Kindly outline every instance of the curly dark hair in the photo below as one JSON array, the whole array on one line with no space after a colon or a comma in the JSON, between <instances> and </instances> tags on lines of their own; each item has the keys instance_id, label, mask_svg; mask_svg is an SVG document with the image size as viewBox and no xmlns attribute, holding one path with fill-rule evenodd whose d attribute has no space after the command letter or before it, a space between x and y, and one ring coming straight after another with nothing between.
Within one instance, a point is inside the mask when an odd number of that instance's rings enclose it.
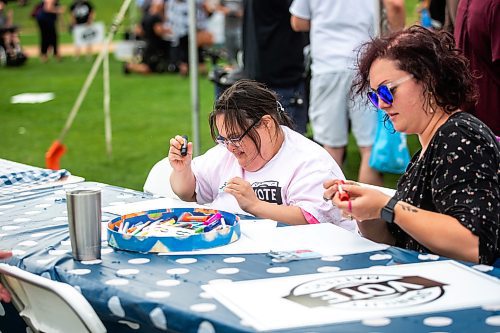
<instances>
[{"instance_id":1,"label":"curly dark hair","mask_svg":"<svg viewBox=\"0 0 500 333\"><path fill-rule=\"evenodd\" d=\"M238 135L238 131L249 128L254 123L259 121L263 116L267 115L271 116L278 129L280 124L293 128L293 124L291 118L286 114L278 101L277 93L269 89L263 84L252 80L244 79L238 81L224 91L216 101L213 110L209 116L209 122L212 139L216 138L218 134L215 120L218 115L224 114L224 128L226 129L228 137ZM261 140L254 127L247 133L260 153L261 147Z\"/></svg>"},{"instance_id":2,"label":"curly dark hair","mask_svg":"<svg viewBox=\"0 0 500 333\"><path fill-rule=\"evenodd\" d=\"M426 108L431 108L431 102L442 108L448 114L459 109L466 110L473 106L477 97L476 88L473 81L473 76L470 70L468 61L456 47L452 34L442 31L434 31L415 25L403 30L392 34L388 36L376 38L362 45L359 51L357 61L358 72L353 83L352 93L359 94L369 90L369 72L374 60L381 58L395 61L399 69L409 73L423 85ZM434 97L432 102L430 96Z\"/></svg>"}]
</instances>

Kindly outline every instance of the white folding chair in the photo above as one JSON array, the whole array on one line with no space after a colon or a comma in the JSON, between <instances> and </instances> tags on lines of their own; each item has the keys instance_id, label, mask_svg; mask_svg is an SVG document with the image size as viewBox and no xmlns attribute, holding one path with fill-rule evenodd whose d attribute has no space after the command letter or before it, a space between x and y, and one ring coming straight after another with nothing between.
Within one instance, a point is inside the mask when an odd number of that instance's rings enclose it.
<instances>
[{"instance_id":1,"label":"white folding chair","mask_svg":"<svg viewBox=\"0 0 500 333\"><path fill-rule=\"evenodd\" d=\"M21 316L33 332L60 333L74 332L79 333L105 333L106 329L94 310L85 298L78 291L68 284L54 281L6 264L0 264L0 281L11 293L13 304Z\"/></svg>"},{"instance_id":2,"label":"white folding chair","mask_svg":"<svg viewBox=\"0 0 500 333\"><path fill-rule=\"evenodd\" d=\"M150 171L143 187L144 192L145 192L170 198L179 199L177 195L173 191L170 184L170 175L172 171L172 168L168 159L168 156L155 164Z\"/></svg>"}]
</instances>

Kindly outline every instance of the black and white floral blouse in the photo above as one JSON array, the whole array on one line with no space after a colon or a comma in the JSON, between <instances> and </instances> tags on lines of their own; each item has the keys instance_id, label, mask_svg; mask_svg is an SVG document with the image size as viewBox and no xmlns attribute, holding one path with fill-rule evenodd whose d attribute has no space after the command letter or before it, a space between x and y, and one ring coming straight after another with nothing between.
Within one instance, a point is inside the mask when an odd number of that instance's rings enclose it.
<instances>
[{"instance_id":1,"label":"black and white floral blouse","mask_svg":"<svg viewBox=\"0 0 500 333\"><path fill-rule=\"evenodd\" d=\"M492 264L500 255L500 187L499 183L500 169L500 151L499 144L490 129L474 116L464 112L456 112L436 132L423 156L419 159L420 151L415 154L407 168L406 172L399 180L396 194L397 198L420 208L452 216L473 233L479 237L479 262L485 264ZM390 224L389 229L396 240L396 246L421 252L431 252L405 232L396 224ZM420 223L433 223L429 219Z\"/></svg>"}]
</instances>

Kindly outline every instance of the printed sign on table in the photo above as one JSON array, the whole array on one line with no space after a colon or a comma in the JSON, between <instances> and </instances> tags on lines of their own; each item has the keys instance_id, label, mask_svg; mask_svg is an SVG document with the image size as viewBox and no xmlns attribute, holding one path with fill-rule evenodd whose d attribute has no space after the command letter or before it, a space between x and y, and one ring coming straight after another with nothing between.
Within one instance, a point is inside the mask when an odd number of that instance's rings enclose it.
<instances>
[{"instance_id":1,"label":"printed sign on table","mask_svg":"<svg viewBox=\"0 0 500 333\"><path fill-rule=\"evenodd\" d=\"M267 330L293 328L306 326L330 324L386 317L403 316L467 308L499 303L500 287L499 280L453 261L438 261L385 267L375 266L371 268L330 273L314 274L206 285L202 287L229 309L258 330Z\"/></svg>"}]
</instances>

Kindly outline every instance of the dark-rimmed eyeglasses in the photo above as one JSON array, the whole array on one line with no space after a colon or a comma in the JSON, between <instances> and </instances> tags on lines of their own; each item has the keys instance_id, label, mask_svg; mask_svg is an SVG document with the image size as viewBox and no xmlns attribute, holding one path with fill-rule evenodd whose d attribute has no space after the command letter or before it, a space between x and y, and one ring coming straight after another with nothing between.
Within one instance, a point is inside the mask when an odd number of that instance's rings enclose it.
<instances>
[{"instance_id":1,"label":"dark-rimmed eyeglasses","mask_svg":"<svg viewBox=\"0 0 500 333\"><path fill-rule=\"evenodd\" d=\"M225 138L220 135L217 136L215 140L216 143L222 145L226 147L230 144L238 148L241 146L241 142L244 137L248 134L251 129L257 125L260 121L260 119L256 119L239 137L233 138Z\"/></svg>"},{"instance_id":2,"label":"dark-rimmed eyeglasses","mask_svg":"<svg viewBox=\"0 0 500 333\"><path fill-rule=\"evenodd\" d=\"M379 99L383 101L385 104L392 105L394 101L393 93L395 88L401 84L413 78L412 74L403 77L393 82L387 84L383 84L379 86L376 90L372 90L367 93L368 98L373 105L377 108L379 108Z\"/></svg>"}]
</instances>

